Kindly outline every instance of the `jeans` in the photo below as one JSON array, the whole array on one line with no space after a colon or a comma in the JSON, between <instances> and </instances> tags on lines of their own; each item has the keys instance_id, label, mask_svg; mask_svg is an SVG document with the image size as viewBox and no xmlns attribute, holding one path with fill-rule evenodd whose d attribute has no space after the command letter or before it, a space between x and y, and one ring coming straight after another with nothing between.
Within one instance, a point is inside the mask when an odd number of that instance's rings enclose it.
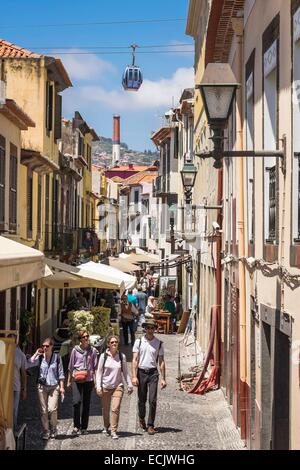
<instances>
[{"instance_id":1,"label":"jeans","mask_svg":"<svg viewBox=\"0 0 300 470\"><path fill-rule=\"evenodd\" d=\"M135 340L134 326L134 322L133 320L129 322L124 322L122 321L123 334L124 340L125 345L128 345L128 327L130 331L131 340L131 344L133 347Z\"/></svg>"},{"instance_id":2,"label":"jeans","mask_svg":"<svg viewBox=\"0 0 300 470\"><path fill-rule=\"evenodd\" d=\"M74 415L74 427L83 430L87 430L88 426L89 419L90 403L91 395L94 385L94 381L88 382L79 383L72 380L73 405Z\"/></svg>"},{"instance_id":3,"label":"jeans","mask_svg":"<svg viewBox=\"0 0 300 470\"><path fill-rule=\"evenodd\" d=\"M158 382L159 378L159 374L157 369L153 369L146 373L142 369L138 369L138 373L137 375L139 384L138 387L138 401L139 415L140 419L144 419L146 415L146 405L148 389L149 389L149 405L148 426L154 426L155 416L156 416L157 394Z\"/></svg>"}]
</instances>

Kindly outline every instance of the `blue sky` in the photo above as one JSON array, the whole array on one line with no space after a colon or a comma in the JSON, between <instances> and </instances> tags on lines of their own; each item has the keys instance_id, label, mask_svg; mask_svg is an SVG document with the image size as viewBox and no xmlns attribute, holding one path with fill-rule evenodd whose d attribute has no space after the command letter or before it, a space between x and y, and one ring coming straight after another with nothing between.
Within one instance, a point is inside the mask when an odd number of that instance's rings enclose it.
<instances>
[{"instance_id":1,"label":"blue sky","mask_svg":"<svg viewBox=\"0 0 300 470\"><path fill-rule=\"evenodd\" d=\"M187 18L188 0L132 0L128 2L124 0L107 1L99 0L46 1L36 0L14 0L14 2L5 2L1 7L1 37L33 51L59 56L59 52L78 52L79 48L119 46L126 47L133 43L143 46L188 43L192 43L192 38L185 35L185 21L175 22L108 25L99 25L52 27L39 27L35 26L62 23L83 23L153 19ZM132 148L138 150L153 148L150 138L151 132L161 126L161 117L178 99L183 88L193 86L193 54L176 53L172 54L142 54L137 56L137 63L143 69L144 83L139 93L129 93L122 90L121 79L124 68L131 60L130 50L128 54L116 55L78 55L64 54L60 55L73 83L73 88L63 92L64 116L70 118L75 110L80 111L84 118L101 136L112 137L112 116L116 113L121 114L121 140L126 142ZM93 50L85 48L85 52Z\"/></svg>"}]
</instances>

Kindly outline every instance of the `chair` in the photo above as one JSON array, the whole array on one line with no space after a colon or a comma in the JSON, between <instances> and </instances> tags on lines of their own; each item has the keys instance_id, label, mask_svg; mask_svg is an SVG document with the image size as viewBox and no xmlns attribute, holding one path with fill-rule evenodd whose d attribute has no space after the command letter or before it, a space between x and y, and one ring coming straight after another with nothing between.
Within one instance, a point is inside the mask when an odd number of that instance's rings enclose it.
<instances>
[{"instance_id":1,"label":"chair","mask_svg":"<svg viewBox=\"0 0 300 470\"><path fill-rule=\"evenodd\" d=\"M167 320L156 320L157 327L157 331L158 333L163 332L163 334L167 334Z\"/></svg>"}]
</instances>

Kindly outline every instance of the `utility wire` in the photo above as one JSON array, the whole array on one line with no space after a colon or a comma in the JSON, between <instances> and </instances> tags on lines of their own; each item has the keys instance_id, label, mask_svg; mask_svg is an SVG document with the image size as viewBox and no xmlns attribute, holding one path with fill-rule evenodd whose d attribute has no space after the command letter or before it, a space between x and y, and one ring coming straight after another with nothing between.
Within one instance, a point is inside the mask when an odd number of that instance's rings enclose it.
<instances>
[{"instance_id":1,"label":"utility wire","mask_svg":"<svg viewBox=\"0 0 300 470\"><path fill-rule=\"evenodd\" d=\"M61 50L68 49L103 49L107 50L116 49L131 49L131 46L67 46L61 47L63 46L42 47L28 46L27 45L28 49L39 50L56 50L63 49ZM195 45L192 43L187 43L183 44L177 43L179 44L154 45L136 46L139 48L137 49L156 48L160 48L181 47L192 47Z\"/></svg>"},{"instance_id":2,"label":"utility wire","mask_svg":"<svg viewBox=\"0 0 300 470\"><path fill-rule=\"evenodd\" d=\"M96 51L92 52L69 52L51 51L50 54L69 55L109 55L128 54L128 52L119 51L105 52L100 52ZM161 54L180 53L194 53L194 50L183 51L181 50L171 50L169 51L149 51L137 52L136 55L151 54Z\"/></svg>"},{"instance_id":3,"label":"utility wire","mask_svg":"<svg viewBox=\"0 0 300 470\"><path fill-rule=\"evenodd\" d=\"M172 19L149 19L139 20L107 21L99 22L77 23L66 23L44 24L33 24L19 25L21 24L13 25L0 25L0 28L4 29L7 28L11 29L30 28L34 28L57 27L67 27L88 26L109 25L132 24L138 24L155 23L178 22L182 22L187 20L184 18L176 18Z\"/></svg>"}]
</instances>

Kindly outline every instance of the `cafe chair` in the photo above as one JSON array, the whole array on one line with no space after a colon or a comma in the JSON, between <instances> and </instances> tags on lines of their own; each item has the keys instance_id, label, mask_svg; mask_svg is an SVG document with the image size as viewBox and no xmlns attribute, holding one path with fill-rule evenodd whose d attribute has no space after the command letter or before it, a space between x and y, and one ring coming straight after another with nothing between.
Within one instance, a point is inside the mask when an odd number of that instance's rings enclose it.
<instances>
[{"instance_id":1,"label":"cafe chair","mask_svg":"<svg viewBox=\"0 0 300 470\"><path fill-rule=\"evenodd\" d=\"M157 326L157 333L160 333L167 334L167 320L156 320Z\"/></svg>"}]
</instances>

